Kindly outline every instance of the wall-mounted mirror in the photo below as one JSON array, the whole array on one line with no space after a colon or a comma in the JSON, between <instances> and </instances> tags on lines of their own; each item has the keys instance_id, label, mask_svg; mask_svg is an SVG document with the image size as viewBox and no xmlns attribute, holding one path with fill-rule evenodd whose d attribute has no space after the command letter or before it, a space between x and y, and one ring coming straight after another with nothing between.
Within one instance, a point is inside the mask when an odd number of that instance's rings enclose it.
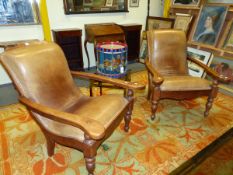
<instances>
[{"instance_id":1,"label":"wall-mounted mirror","mask_svg":"<svg viewBox=\"0 0 233 175\"><path fill-rule=\"evenodd\" d=\"M97 13L122 12L128 12L128 0L63 0L64 4L65 15L66 14L74 14L91 13Z\"/></svg>"}]
</instances>

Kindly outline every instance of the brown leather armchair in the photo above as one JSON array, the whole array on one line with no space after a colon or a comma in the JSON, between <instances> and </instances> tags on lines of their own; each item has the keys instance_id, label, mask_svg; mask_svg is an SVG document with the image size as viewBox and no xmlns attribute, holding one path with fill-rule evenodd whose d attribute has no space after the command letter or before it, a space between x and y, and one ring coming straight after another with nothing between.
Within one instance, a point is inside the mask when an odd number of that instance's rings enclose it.
<instances>
[{"instance_id":1,"label":"brown leather armchair","mask_svg":"<svg viewBox=\"0 0 233 175\"><path fill-rule=\"evenodd\" d=\"M147 32L148 48L148 57L146 61L146 65L148 72L149 85L148 92L148 99L150 99L152 103L152 108L151 106L152 113L151 120L155 119L155 115L158 104L160 99L176 99L178 100L195 98L201 96L208 96L206 107L204 114L205 118L209 113L209 111L212 106L213 101L217 94L218 90L218 80L227 81L227 77L219 77L217 73L212 70L207 66L196 60L192 58L187 58L187 48L186 37L184 32L180 30L169 29L167 30L156 30ZM204 69L209 76L213 78L212 84L208 81L204 79L197 77L193 77L188 74L187 60L191 61Z\"/></svg>"},{"instance_id":2,"label":"brown leather armchair","mask_svg":"<svg viewBox=\"0 0 233 175\"><path fill-rule=\"evenodd\" d=\"M64 55L61 49L55 43L40 42L39 42L11 49L3 53L0 60L12 79L13 82L20 95L19 99L29 110L43 132L47 141L48 156L53 156L55 143L74 148L83 152L86 163L86 167L90 175L94 174L95 164L95 158L97 150L101 143L111 135L124 117L125 123L124 131L128 131L134 102L133 93L133 89L144 89L143 85L136 83L132 83L83 72L70 72ZM82 94L72 79L72 75L95 80L114 84L114 85L128 89L127 98L119 95L109 95L94 97L89 97Z\"/></svg>"}]
</instances>

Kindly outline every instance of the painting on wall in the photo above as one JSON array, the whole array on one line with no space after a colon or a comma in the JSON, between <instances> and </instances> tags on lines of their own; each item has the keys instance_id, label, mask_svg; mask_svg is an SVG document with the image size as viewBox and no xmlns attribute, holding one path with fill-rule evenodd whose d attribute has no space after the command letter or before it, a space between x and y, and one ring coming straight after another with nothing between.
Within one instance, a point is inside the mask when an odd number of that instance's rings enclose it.
<instances>
[{"instance_id":1,"label":"painting on wall","mask_svg":"<svg viewBox=\"0 0 233 175\"><path fill-rule=\"evenodd\" d=\"M14 1L2 0L0 3L0 25L24 25L37 24L39 23L38 8L36 1L37 0L26 0Z\"/></svg>"},{"instance_id":2,"label":"painting on wall","mask_svg":"<svg viewBox=\"0 0 233 175\"><path fill-rule=\"evenodd\" d=\"M176 6L185 7L185 6L190 7L198 7L200 5L200 1L202 0L172 0L172 6Z\"/></svg>"},{"instance_id":3,"label":"painting on wall","mask_svg":"<svg viewBox=\"0 0 233 175\"><path fill-rule=\"evenodd\" d=\"M230 82L220 82L220 83L219 87L232 93L233 93L233 60L229 59L222 58L218 57L214 57L210 65L210 67L216 71L221 77L228 77L230 80ZM208 77L207 75L207 79L211 79Z\"/></svg>"},{"instance_id":4,"label":"painting on wall","mask_svg":"<svg viewBox=\"0 0 233 175\"><path fill-rule=\"evenodd\" d=\"M228 7L226 6L211 5L207 5L202 7L199 15L198 22L196 26L195 32L192 39L193 41L204 44L215 46L217 41L224 22Z\"/></svg>"},{"instance_id":5,"label":"painting on wall","mask_svg":"<svg viewBox=\"0 0 233 175\"><path fill-rule=\"evenodd\" d=\"M189 47L188 46L187 53L188 57L194 58L195 59L203 63L204 64L209 66L212 60L213 56L213 54L209 52L193 48ZM189 74L192 76L199 77L200 77L204 78L206 75L203 68L200 67L194 63L190 61L188 61Z\"/></svg>"}]
</instances>

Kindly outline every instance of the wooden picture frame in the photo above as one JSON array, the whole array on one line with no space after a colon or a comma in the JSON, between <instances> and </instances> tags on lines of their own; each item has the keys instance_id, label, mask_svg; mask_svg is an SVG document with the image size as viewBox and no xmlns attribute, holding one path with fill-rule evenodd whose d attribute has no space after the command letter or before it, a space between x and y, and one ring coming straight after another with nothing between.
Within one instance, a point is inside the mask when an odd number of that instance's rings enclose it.
<instances>
[{"instance_id":1,"label":"wooden picture frame","mask_svg":"<svg viewBox=\"0 0 233 175\"><path fill-rule=\"evenodd\" d=\"M193 16L189 14L177 13L176 13L174 25L174 29L180 29L182 30L187 34L189 30L191 22L192 22Z\"/></svg>"},{"instance_id":2,"label":"wooden picture frame","mask_svg":"<svg viewBox=\"0 0 233 175\"><path fill-rule=\"evenodd\" d=\"M210 52L189 47L187 49L187 53L188 57L194 58L195 59L199 61L208 66L210 66L211 62L213 58L213 54ZM192 76L199 77L200 77L204 78L206 75L206 73L205 73L203 68L200 67L194 63L193 63L190 61L188 61L189 74Z\"/></svg>"},{"instance_id":3,"label":"wooden picture frame","mask_svg":"<svg viewBox=\"0 0 233 175\"><path fill-rule=\"evenodd\" d=\"M225 50L232 51L233 53L233 19L232 19L225 31L225 38L223 48Z\"/></svg>"},{"instance_id":4,"label":"wooden picture frame","mask_svg":"<svg viewBox=\"0 0 233 175\"><path fill-rule=\"evenodd\" d=\"M206 5L201 8L196 26L195 31L192 37L192 41L203 44L214 46L216 46L217 41L223 25L228 9L228 7L226 6L212 5Z\"/></svg>"},{"instance_id":5,"label":"wooden picture frame","mask_svg":"<svg viewBox=\"0 0 233 175\"><path fill-rule=\"evenodd\" d=\"M224 77L228 77L230 78L230 82L226 83L224 82L220 82L219 86L221 90L222 89L225 90L231 93L232 95L233 91L233 59L231 58L214 57L210 65L211 68L217 72L220 76ZM212 79L208 76L205 77L209 80Z\"/></svg>"},{"instance_id":6,"label":"wooden picture frame","mask_svg":"<svg viewBox=\"0 0 233 175\"><path fill-rule=\"evenodd\" d=\"M130 7L139 7L139 0L130 0Z\"/></svg>"},{"instance_id":7,"label":"wooden picture frame","mask_svg":"<svg viewBox=\"0 0 233 175\"><path fill-rule=\"evenodd\" d=\"M21 1L4 1L6 2L2 4L2 11L0 14L0 26L13 25L32 25L39 24L40 22L38 5L36 1L37 0L24 0L23 4Z\"/></svg>"},{"instance_id":8,"label":"wooden picture frame","mask_svg":"<svg viewBox=\"0 0 233 175\"><path fill-rule=\"evenodd\" d=\"M199 7L199 6L201 2L201 0L188 0L190 1L184 0L172 0L171 6L173 7L188 8L195 8Z\"/></svg>"},{"instance_id":9,"label":"wooden picture frame","mask_svg":"<svg viewBox=\"0 0 233 175\"><path fill-rule=\"evenodd\" d=\"M149 31L147 30L162 29L166 29L173 28L175 20L174 18L167 18L161 17L147 16L146 25L146 30Z\"/></svg>"}]
</instances>

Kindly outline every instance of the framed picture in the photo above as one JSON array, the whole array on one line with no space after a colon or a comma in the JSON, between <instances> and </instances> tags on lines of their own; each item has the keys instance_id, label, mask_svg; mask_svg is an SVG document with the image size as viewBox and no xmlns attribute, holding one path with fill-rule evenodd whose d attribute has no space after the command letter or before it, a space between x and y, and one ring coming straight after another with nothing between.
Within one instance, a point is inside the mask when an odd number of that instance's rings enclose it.
<instances>
[{"instance_id":1,"label":"framed picture","mask_svg":"<svg viewBox=\"0 0 233 175\"><path fill-rule=\"evenodd\" d=\"M226 37L223 48L226 50L233 51L233 20L231 20L231 22L229 26L226 30Z\"/></svg>"},{"instance_id":2,"label":"framed picture","mask_svg":"<svg viewBox=\"0 0 233 175\"><path fill-rule=\"evenodd\" d=\"M210 65L213 58L213 54L209 52L193 48L189 47L188 46L187 53L188 57L194 58L195 59L203 63L204 64L209 66ZM188 61L189 74L196 77L200 77L204 78L206 74L205 75L204 69L203 69L194 63L193 63L190 61Z\"/></svg>"},{"instance_id":3,"label":"framed picture","mask_svg":"<svg viewBox=\"0 0 233 175\"><path fill-rule=\"evenodd\" d=\"M227 5L232 4L233 4L233 1L231 0L207 0L207 3L218 3L221 4L219 3L225 4L229 4Z\"/></svg>"},{"instance_id":4,"label":"framed picture","mask_svg":"<svg viewBox=\"0 0 233 175\"><path fill-rule=\"evenodd\" d=\"M0 5L0 25L28 25L37 24L40 22L38 12L38 6L36 2L36 0L30 0L12 1L4 0Z\"/></svg>"},{"instance_id":5,"label":"framed picture","mask_svg":"<svg viewBox=\"0 0 233 175\"><path fill-rule=\"evenodd\" d=\"M106 6L111 7L113 4L113 0L106 0L105 5Z\"/></svg>"},{"instance_id":6,"label":"framed picture","mask_svg":"<svg viewBox=\"0 0 233 175\"><path fill-rule=\"evenodd\" d=\"M202 0L172 0L172 6L175 7L198 7L200 5L200 1Z\"/></svg>"},{"instance_id":7,"label":"framed picture","mask_svg":"<svg viewBox=\"0 0 233 175\"><path fill-rule=\"evenodd\" d=\"M225 18L228 8L227 6L207 5L201 8L199 15L198 20L194 34L192 40L199 43L215 46L217 41L224 22L225 20Z\"/></svg>"},{"instance_id":8,"label":"framed picture","mask_svg":"<svg viewBox=\"0 0 233 175\"><path fill-rule=\"evenodd\" d=\"M186 33L188 32L190 25L190 24L192 20L193 16L189 14L176 13L174 27L176 29L180 29L184 31Z\"/></svg>"},{"instance_id":9,"label":"framed picture","mask_svg":"<svg viewBox=\"0 0 233 175\"><path fill-rule=\"evenodd\" d=\"M93 6L93 0L83 0L83 6Z\"/></svg>"},{"instance_id":10,"label":"framed picture","mask_svg":"<svg viewBox=\"0 0 233 175\"><path fill-rule=\"evenodd\" d=\"M223 89L231 92L232 94L233 92L233 60L229 59L222 58L218 57L214 57L210 65L210 67L216 71L219 75L224 77L228 77L230 78L230 82L227 83L223 82L220 83L219 87ZM205 78L210 79L208 76Z\"/></svg>"},{"instance_id":11,"label":"framed picture","mask_svg":"<svg viewBox=\"0 0 233 175\"><path fill-rule=\"evenodd\" d=\"M158 17L148 16L147 17L146 26L146 30L162 29L166 29L173 28L175 19L171 18Z\"/></svg>"},{"instance_id":12,"label":"framed picture","mask_svg":"<svg viewBox=\"0 0 233 175\"><path fill-rule=\"evenodd\" d=\"M144 63L147 56L147 40L145 39L143 39L140 47L139 60L140 62Z\"/></svg>"},{"instance_id":13,"label":"framed picture","mask_svg":"<svg viewBox=\"0 0 233 175\"><path fill-rule=\"evenodd\" d=\"M130 7L139 7L139 0L130 0Z\"/></svg>"}]
</instances>

